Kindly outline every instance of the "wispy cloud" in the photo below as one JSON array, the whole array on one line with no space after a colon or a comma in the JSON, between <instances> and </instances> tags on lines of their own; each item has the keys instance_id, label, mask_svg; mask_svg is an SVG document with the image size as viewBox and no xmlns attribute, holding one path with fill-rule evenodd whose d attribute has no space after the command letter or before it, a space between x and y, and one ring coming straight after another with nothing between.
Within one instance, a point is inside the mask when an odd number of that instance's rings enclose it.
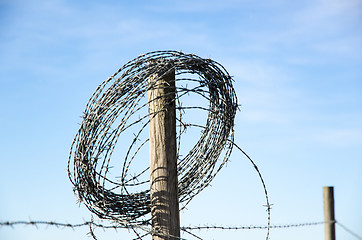
<instances>
[{"instance_id":1,"label":"wispy cloud","mask_svg":"<svg viewBox=\"0 0 362 240\"><path fill-rule=\"evenodd\" d=\"M339 1L335 0L329 1L319 0L311 2L297 5L299 8L290 6L285 2L279 6L281 12L278 12L278 8L264 9L265 15L259 16L266 26L262 28L258 25L255 25L253 19L249 19L248 23L253 28L240 28L237 32L237 38L242 39L241 44L235 50L243 54L253 54L274 56L293 64L298 64L313 63L317 64L331 62L335 62L342 58L347 59L360 59L362 50L362 29L361 25L362 17L362 2L357 0L345 1ZM272 15L268 13L272 10L277 11ZM291 9L285 12L284 8Z\"/></svg>"},{"instance_id":2,"label":"wispy cloud","mask_svg":"<svg viewBox=\"0 0 362 240\"><path fill-rule=\"evenodd\" d=\"M251 0L226 0L222 1L216 0L203 0L187 2L183 1L168 1L162 0L160 1L156 1L160 4L155 4L155 1L150 2L147 4L146 2L146 8L156 12L167 13L173 12L176 13L193 13L193 14L197 13L201 14L207 12L215 12L226 11L235 8L235 6L239 6L247 3Z\"/></svg>"},{"instance_id":3,"label":"wispy cloud","mask_svg":"<svg viewBox=\"0 0 362 240\"><path fill-rule=\"evenodd\" d=\"M296 27L293 32L296 42L299 40L309 44L311 49L323 53L335 54L339 56L356 56L360 57L360 53L362 50L362 46L360 43L362 40L362 29L360 23L362 19L362 2L357 0L343 1L331 0L333 1L319 0L314 4L296 13L293 22Z\"/></svg>"},{"instance_id":4,"label":"wispy cloud","mask_svg":"<svg viewBox=\"0 0 362 240\"><path fill-rule=\"evenodd\" d=\"M244 120L252 122L264 123L285 124L292 121L293 117L293 104L301 97L301 93L296 89L291 86L294 80L292 76L288 75L288 71L277 65L273 65L269 63L261 61L252 61L236 59L233 59L225 62L225 65L229 71L233 76L235 80L234 84L236 89Z\"/></svg>"},{"instance_id":5,"label":"wispy cloud","mask_svg":"<svg viewBox=\"0 0 362 240\"><path fill-rule=\"evenodd\" d=\"M40 1L33 1L20 5L13 4L11 8L14 13L9 19L8 27L1 33L4 37L0 39L1 61L4 69L10 69L14 71L21 65L29 71L36 72L58 72L73 68L82 64L90 66L103 65L103 59L111 56L115 57L116 53L121 53L121 57L128 54L127 51L133 50L132 56L153 50L173 49L178 50L185 48L191 48L201 43L205 46L209 45L207 34L199 30L201 22L191 25L180 24L176 21L165 21L157 16L151 17L147 15L131 13L136 9L128 10L122 3L115 6L98 2L84 6L64 1L53 1L40 4ZM129 60L129 56L125 60L121 61L117 67Z\"/></svg>"},{"instance_id":6,"label":"wispy cloud","mask_svg":"<svg viewBox=\"0 0 362 240\"><path fill-rule=\"evenodd\" d=\"M341 129L337 128L337 129L333 128L335 129L328 129L320 130L312 135L313 139L320 144L337 147L337 146L341 147L345 147L347 146L351 147L358 146L362 143L362 129L354 128L345 128Z\"/></svg>"}]
</instances>

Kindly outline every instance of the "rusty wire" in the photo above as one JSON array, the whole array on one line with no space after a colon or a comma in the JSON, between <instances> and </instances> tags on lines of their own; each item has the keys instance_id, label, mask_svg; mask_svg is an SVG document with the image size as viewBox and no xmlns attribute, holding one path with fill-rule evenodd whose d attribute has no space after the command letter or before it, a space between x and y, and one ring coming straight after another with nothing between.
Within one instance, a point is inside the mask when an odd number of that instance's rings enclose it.
<instances>
[{"instance_id":1,"label":"rusty wire","mask_svg":"<svg viewBox=\"0 0 362 240\"><path fill-rule=\"evenodd\" d=\"M147 92L157 87L157 81L170 72L175 71L176 94L175 103L177 114L178 195L181 209L185 207L190 201L194 197L210 184L213 179L228 160L234 146L234 119L238 107L237 98L232 85L232 79L224 67L212 60L200 58L196 55L173 51L158 51L142 55L127 63L108 79L100 84L86 105L81 125L73 141L68 162L68 175L80 202L84 203L89 210L101 219L108 219L128 227L139 227L151 224L150 209L149 171L148 150L148 126L149 120ZM270 212L269 203L267 198L268 223L270 221ZM193 137L183 137L191 130ZM195 130L200 137L195 142ZM266 196L267 194L264 182L261 177ZM205 116L204 120L200 122L200 116Z\"/></svg>"}]
</instances>

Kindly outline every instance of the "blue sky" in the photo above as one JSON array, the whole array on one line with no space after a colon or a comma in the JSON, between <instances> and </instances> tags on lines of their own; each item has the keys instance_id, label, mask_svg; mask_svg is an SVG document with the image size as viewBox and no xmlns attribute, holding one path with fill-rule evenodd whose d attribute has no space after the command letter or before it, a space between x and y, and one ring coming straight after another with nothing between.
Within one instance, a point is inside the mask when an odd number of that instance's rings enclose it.
<instances>
[{"instance_id":1,"label":"blue sky","mask_svg":"<svg viewBox=\"0 0 362 240\"><path fill-rule=\"evenodd\" d=\"M361 235L362 215L362 56L362 2L358 0L266 1L232 0L184 1L124 1L0 0L0 108L1 160L2 170L0 176L0 220L52 220L74 223L90 219L90 213L82 206L78 206L65 170L72 140L78 128L85 105L97 86L125 63L143 53L156 50L178 50L216 60L226 68L235 80L234 86L241 106L235 121L235 141L254 159L264 176L272 205L272 224L311 222L323 220L322 187L328 185L335 186L336 219ZM222 170L210 187L196 197L186 210L181 213L182 225L264 225L266 221L263 191L256 173L246 159L235 150L227 167ZM0 239L89 239L86 229L74 231L68 229L18 227L0 229ZM270 239L323 239L323 229L321 225L312 227L272 230ZM258 230L242 231L205 231L196 233L206 239L265 239L265 231ZM101 239L133 239L133 234L126 231L106 233L97 231ZM337 239L355 239L337 226Z\"/></svg>"}]
</instances>

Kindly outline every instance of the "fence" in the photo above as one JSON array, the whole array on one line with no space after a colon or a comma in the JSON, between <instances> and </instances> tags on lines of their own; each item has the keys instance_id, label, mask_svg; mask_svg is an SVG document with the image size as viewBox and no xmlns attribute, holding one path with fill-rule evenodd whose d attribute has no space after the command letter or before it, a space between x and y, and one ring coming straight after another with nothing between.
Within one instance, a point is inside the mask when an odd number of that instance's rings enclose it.
<instances>
[{"instance_id":1,"label":"fence","mask_svg":"<svg viewBox=\"0 0 362 240\"><path fill-rule=\"evenodd\" d=\"M245 226L212 226L214 225L187 226L181 227L181 230L190 234L194 237L198 239L203 239L191 232L195 231L212 230L219 230L226 231L230 230L234 231L239 230L255 230L278 229L296 228L303 227L307 227L326 224L335 224L355 238L361 240L362 240L362 237L357 234L353 231L348 228L338 221L321 221L317 222L296 223L292 224L271 225L269 226L265 225L253 226L255 225ZM29 221L18 221L10 222L8 221L0 222L0 227L11 227L13 228L19 226L31 226L35 227L44 226L48 226L66 229L67 228L74 229L85 227L89 228L89 234L95 237L93 232L95 228L101 228L105 230L112 229L123 229L126 227L114 225L107 225L99 223L95 221L86 221L82 223L74 224L68 223L64 223L52 221Z\"/></svg>"},{"instance_id":2,"label":"fence","mask_svg":"<svg viewBox=\"0 0 362 240\"><path fill-rule=\"evenodd\" d=\"M335 223L334 215L322 222L316 222L280 225L271 225L269 196L264 180L256 164L234 141L234 120L238 106L237 99L232 83L232 79L224 67L210 59L204 59L194 55L173 51L158 51L142 55L127 63L99 86L87 104L82 123L72 144L68 165L68 174L79 201L85 204L90 211L101 219L111 221L111 226L92 220L81 223L71 224L49 221L30 221L0 222L0 226L9 226L26 225L37 226L42 225L69 228L89 227L89 235L96 239L94 228L111 229L131 229L138 239L148 235L179 239L179 230L199 239L195 231L210 230L240 230L263 229L267 231L266 239L269 239L269 230L275 228L303 227L324 224L332 239ZM183 209L198 194L207 187L227 162L234 147L246 156L256 171L263 186L267 211L267 226L186 226L171 230L172 225L179 225L179 220L169 216L178 214L178 202L183 203ZM131 130L131 144L125 147L125 158L119 169L123 169L117 181L109 178L111 157L121 134L125 134ZM181 157L181 138L191 127L200 130L200 138L190 151ZM151 151L151 165L135 173L130 173L131 165L147 143ZM185 120L185 111L194 110L206 113L207 119L204 125ZM184 106L180 100L191 93L207 102L205 106ZM152 155L167 155L160 165L155 166ZM154 136L163 135L160 142L154 143ZM144 133L147 127L153 132L150 136ZM175 206L171 209L169 201L171 195ZM360 238L344 226L343 229ZM163 186L158 189L153 189L155 185ZM168 152L172 146L172 153L168 157ZM198 78L187 77L196 74ZM160 146L171 142L170 146ZM171 124L162 127L167 121ZM167 224L172 221L178 224ZM167 166L171 162L175 163L171 166ZM162 224L160 218L165 218ZM161 175L154 174L161 171Z\"/></svg>"}]
</instances>

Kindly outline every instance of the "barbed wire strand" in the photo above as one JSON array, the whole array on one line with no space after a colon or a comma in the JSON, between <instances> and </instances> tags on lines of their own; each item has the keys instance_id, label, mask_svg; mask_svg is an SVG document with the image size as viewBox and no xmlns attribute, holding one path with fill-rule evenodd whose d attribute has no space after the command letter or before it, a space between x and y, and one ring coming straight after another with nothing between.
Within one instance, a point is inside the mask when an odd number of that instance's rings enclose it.
<instances>
[{"instance_id":1,"label":"barbed wire strand","mask_svg":"<svg viewBox=\"0 0 362 240\"><path fill-rule=\"evenodd\" d=\"M68 163L68 175L80 202L84 203L87 208L101 219L107 219L137 229L141 226L151 226L151 206L149 184L149 167L136 171L131 169L136 157L148 143L148 135L147 126L154 116L164 111L166 107L156 112L149 112L147 95L150 90L160 88L159 80L170 73L175 71L175 105L177 113L177 135L178 161L177 165L178 179L178 193L181 210L199 193L206 188L229 159L234 145L234 120L238 107L237 98L232 83L232 79L224 67L211 59L204 59L195 55L174 51L158 51L144 54L128 62L109 78L100 84L89 100L84 111L82 123L75 137L71 147ZM182 146L181 137L188 130L195 127L200 129L200 138L192 148L183 155L181 151ZM125 152L124 159L120 167L121 171L118 175L110 172L113 164L111 157L116 149L117 141L122 141L120 149ZM185 113L196 110L206 115L205 124L193 123L186 120ZM191 95L201 101L192 102L197 106L183 105L183 99ZM128 146L124 142L126 137L120 139L121 134L130 139ZM201 102L205 103L204 107Z\"/></svg>"},{"instance_id":2,"label":"barbed wire strand","mask_svg":"<svg viewBox=\"0 0 362 240\"><path fill-rule=\"evenodd\" d=\"M235 143L233 142L231 143L240 151L244 154L253 166L257 173L262 184L264 190L264 194L266 199L267 215L267 234L266 239L268 240L269 238L271 221L271 205L269 201L269 198L268 193L264 179L258 167L249 155L240 147Z\"/></svg>"},{"instance_id":3,"label":"barbed wire strand","mask_svg":"<svg viewBox=\"0 0 362 240\"><path fill-rule=\"evenodd\" d=\"M182 231L198 239L203 240L202 238L193 233L189 231L184 228L181 228Z\"/></svg>"},{"instance_id":4,"label":"barbed wire strand","mask_svg":"<svg viewBox=\"0 0 362 240\"><path fill-rule=\"evenodd\" d=\"M191 232L192 231L196 230L200 231L205 230L257 230L272 229L295 228L313 226L320 225L328 223L335 223L347 232L353 236L357 239L362 240L362 237L357 234L338 221L320 221L316 222L310 222L289 224L269 225L263 225L255 226L257 225L239 226L216 226L218 225L210 226L205 225L201 226L184 226L180 229L185 232L198 239L203 239ZM86 221L82 223L74 224L66 223L62 223L54 221L0 221L0 227L5 227L5 226L13 228L19 225L28 225L36 227L39 225L44 225L57 227L70 228L73 230L76 228L85 227L90 227L90 234L95 240L96 238L95 234L93 237L94 232L93 228L97 227L105 229L112 229L116 230L122 228L129 229L129 227L118 225L106 225L98 223L94 221ZM133 240L141 239L145 236L149 235L151 233L146 233Z\"/></svg>"},{"instance_id":5,"label":"barbed wire strand","mask_svg":"<svg viewBox=\"0 0 362 240\"><path fill-rule=\"evenodd\" d=\"M276 225L261 225L257 226L253 225L243 226L212 226L208 225L202 226L196 226L182 227L183 230L190 230L188 231L197 230L255 230L270 229L289 228L304 227L308 226L319 225L327 223L332 223L336 221L329 221L327 222L321 221L319 222L310 222L304 223Z\"/></svg>"},{"instance_id":6,"label":"barbed wire strand","mask_svg":"<svg viewBox=\"0 0 362 240\"><path fill-rule=\"evenodd\" d=\"M128 62L113 75L98 86L86 105L81 126L76 135L72 144L68 161L68 175L80 202L84 203L87 208L101 219L110 220L114 225L104 225L96 222L92 219L79 224L72 224L42 221L30 221L0 222L0 226L30 225L34 226L43 225L74 228L88 226L90 236L97 240L94 232L94 228L112 229L125 228L133 231L139 240L150 234L180 238L153 231L150 227L150 195L149 186L142 190L138 189L150 182L146 177L149 167L131 174L131 165L149 140L144 132L151 118L165 109L150 114L147 110L149 103L146 96L148 91L159 87L158 81L174 70L176 76L175 103L178 114L176 118L177 122L178 190L179 200L183 205L181 210L199 193L208 186L228 160L234 147L243 153L251 163L258 174L264 190L268 217L266 226L209 226L181 227L181 230L199 239L192 231L209 229L220 230L267 229L266 239L269 240L269 229L274 228L284 228L316 225L326 223L322 222L280 225L271 225L271 207L265 182L257 166L247 153L234 142L234 119L238 107L237 98L232 84L233 80L224 67L211 59L204 59L192 54L186 54L175 51L157 51L144 54ZM133 137L124 157L122 171L114 180L110 178L111 158L121 134L125 134L129 130L133 131ZM181 152L181 137L190 128L200 128L200 138L189 152L183 158ZM207 113L206 125L187 122L185 118L185 112L196 110ZM181 98L193 94L207 101L207 106L184 106ZM337 222L342 227L357 238L362 239L343 225ZM145 234L139 234L137 230L143 230ZM197 74L198 78L189 77ZM130 189L137 189L136 193Z\"/></svg>"},{"instance_id":7,"label":"barbed wire strand","mask_svg":"<svg viewBox=\"0 0 362 240\"><path fill-rule=\"evenodd\" d=\"M201 230L261 230L269 228L271 229L292 228L305 227L309 226L320 225L328 223L336 223L343 228L354 235L358 238L361 238L343 225L337 221L318 221L316 222L295 223L285 224L281 224L266 226L268 225L256 225L234 226L227 226L211 225L189 226L182 226L181 230L186 231ZM86 222L76 224L64 223L53 221L5 221L0 223L0 227L8 226L13 228L18 225L28 225L36 227L39 225L44 225L57 227L70 228L74 230L76 228L87 227L91 226L93 227L97 227L105 229L129 229L130 227L119 225L110 225L98 223L94 221L84 221Z\"/></svg>"},{"instance_id":8,"label":"barbed wire strand","mask_svg":"<svg viewBox=\"0 0 362 240\"><path fill-rule=\"evenodd\" d=\"M266 204L268 215L268 227L270 223L270 206L265 183L259 170L253 160L239 147L234 142L234 120L238 106L236 94L232 84L233 79L222 65L210 59L204 59L195 55L174 51L157 51L141 55L125 64L114 74L98 86L86 105L81 125L72 143L68 161L68 175L79 202L83 203L88 209L100 219L109 220L118 225L133 231L140 240L144 236L137 231L144 231L149 234L163 234L152 230L150 213L151 207L149 184L149 167L139 170L138 166L133 170L134 162L138 161L137 165L142 165L144 157L135 158L146 147L149 140L147 126L154 116L164 111L167 106L157 112L150 112L148 108L149 102L147 95L150 90L160 88L159 80L174 71L175 75L175 105L177 113L177 153L178 193L181 210L185 208L193 198L209 185L229 159L234 146L240 150L251 162L258 173L262 183L266 197ZM191 129L198 129L200 137L192 148L182 153L181 136ZM205 123L194 122L186 117L185 112L197 111L206 115ZM122 142L118 148L125 153L122 163L111 161L118 141ZM89 234L96 240L93 228L100 227L91 220L87 224L90 230ZM198 100L191 103L196 105L184 105L184 98L191 95ZM110 171L114 164L121 173L115 173ZM269 240L269 227L265 238ZM131 139L129 144L124 143L126 139ZM127 136L120 139L120 135Z\"/></svg>"},{"instance_id":9,"label":"barbed wire strand","mask_svg":"<svg viewBox=\"0 0 362 240\"><path fill-rule=\"evenodd\" d=\"M362 240L362 237L358 235L354 232L342 224L338 221L336 221L336 224L346 231L347 232L349 233L356 238L360 240Z\"/></svg>"}]
</instances>

